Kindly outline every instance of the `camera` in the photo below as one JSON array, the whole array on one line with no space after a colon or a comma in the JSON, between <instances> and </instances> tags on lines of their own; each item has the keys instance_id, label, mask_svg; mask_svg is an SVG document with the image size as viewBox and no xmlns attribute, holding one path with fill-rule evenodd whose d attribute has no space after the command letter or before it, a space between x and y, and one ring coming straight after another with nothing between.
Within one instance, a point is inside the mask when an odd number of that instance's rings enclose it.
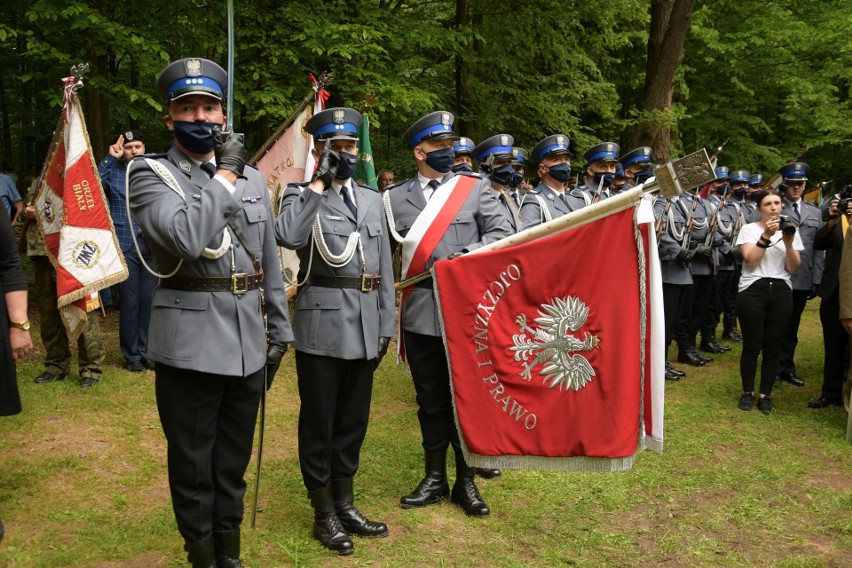
<instances>
[{"instance_id":1,"label":"camera","mask_svg":"<svg viewBox=\"0 0 852 568\"><path fill-rule=\"evenodd\" d=\"M842 190L840 194L840 199L837 206L838 211L842 214L845 214L850 204L852 204L852 185L846 185Z\"/></svg>"},{"instance_id":2,"label":"camera","mask_svg":"<svg viewBox=\"0 0 852 568\"><path fill-rule=\"evenodd\" d=\"M779 215L779 228L782 232L782 234L787 236L794 235L797 229L796 225L792 222L788 216L784 215Z\"/></svg>"}]
</instances>

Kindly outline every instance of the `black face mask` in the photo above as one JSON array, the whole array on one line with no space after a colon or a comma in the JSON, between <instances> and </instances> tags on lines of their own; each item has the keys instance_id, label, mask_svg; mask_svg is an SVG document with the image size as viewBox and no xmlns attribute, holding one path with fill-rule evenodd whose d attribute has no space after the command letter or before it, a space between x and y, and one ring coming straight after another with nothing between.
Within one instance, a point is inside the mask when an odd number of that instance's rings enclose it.
<instances>
[{"instance_id":1,"label":"black face mask","mask_svg":"<svg viewBox=\"0 0 852 568\"><path fill-rule=\"evenodd\" d=\"M338 152L340 159L335 177L335 179L342 180L346 180L352 177L357 163L357 157L356 155L344 152Z\"/></svg>"},{"instance_id":2,"label":"black face mask","mask_svg":"<svg viewBox=\"0 0 852 568\"><path fill-rule=\"evenodd\" d=\"M514 170L510 164L506 164L493 170L490 177L492 181L503 186L509 186L513 178Z\"/></svg>"},{"instance_id":3,"label":"black face mask","mask_svg":"<svg viewBox=\"0 0 852 568\"><path fill-rule=\"evenodd\" d=\"M741 187L736 189L733 193L733 194L737 199L742 200L748 195L748 188L746 187Z\"/></svg>"},{"instance_id":4,"label":"black face mask","mask_svg":"<svg viewBox=\"0 0 852 568\"><path fill-rule=\"evenodd\" d=\"M212 131L213 127L223 127L218 123L181 121L173 121L174 133L177 140L183 148L195 154L204 155L212 151L214 146L214 141L212 135Z\"/></svg>"},{"instance_id":5,"label":"black face mask","mask_svg":"<svg viewBox=\"0 0 852 568\"><path fill-rule=\"evenodd\" d=\"M454 149L451 147L432 151L426 154L426 164L436 171L443 174L450 172L454 164L455 153Z\"/></svg>"},{"instance_id":6,"label":"black face mask","mask_svg":"<svg viewBox=\"0 0 852 568\"><path fill-rule=\"evenodd\" d=\"M473 169L471 165L463 162L452 166L452 171L456 173L465 172L472 173Z\"/></svg>"},{"instance_id":7,"label":"black face mask","mask_svg":"<svg viewBox=\"0 0 852 568\"><path fill-rule=\"evenodd\" d=\"M514 188L519 188L524 179L523 175L515 170L512 175L512 179L509 185Z\"/></svg>"},{"instance_id":8,"label":"black face mask","mask_svg":"<svg viewBox=\"0 0 852 568\"><path fill-rule=\"evenodd\" d=\"M654 176L653 170L645 170L634 174L634 179L637 185L643 184L649 179Z\"/></svg>"},{"instance_id":9,"label":"black face mask","mask_svg":"<svg viewBox=\"0 0 852 568\"><path fill-rule=\"evenodd\" d=\"M730 187L728 183L724 183L717 187L715 191L718 195L723 196L728 192Z\"/></svg>"},{"instance_id":10,"label":"black face mask","mask_svg":"<svg viewBox=\"0 0 852 568\"><path fill-rule=\"evenodd\" d=\"M571 165L567 163L561 163L550 167L548 173L553 179L560 183L566 183L569 181L571 174Z\"/></svg>"},{"instance_id":11,"label":"black face mask","mask_svg":"<svg viewBox=\"0 0 852 568\"><path fill-rule=\"evenodd\" d=\"M615 178L615 174L613 173L596 172L594 175L594 182L597 187L606 188L610 188ZM603 183L600 182L603 180Z\"/></svg>"}]
</instances>

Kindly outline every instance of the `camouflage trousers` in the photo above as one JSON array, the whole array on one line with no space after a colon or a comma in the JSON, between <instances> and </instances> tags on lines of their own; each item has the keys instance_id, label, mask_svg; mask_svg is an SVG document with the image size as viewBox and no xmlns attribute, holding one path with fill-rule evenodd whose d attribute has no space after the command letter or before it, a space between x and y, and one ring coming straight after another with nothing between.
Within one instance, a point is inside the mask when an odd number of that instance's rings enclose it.
<instances>
[{"instance_id":1,"label":"camouflage trousers","mask_svg":"<svg viewBox=\"0 0 852 568\"><path fill-rule=\"evenodd\" d=\"M70 370L72 356L67 333L56 304L56 270L46 256L31 256L35 271L35 292L34 296L40 315L40 330L41 338L46 350L45 369L53 374L66 373ZM93 311L88 313L88 320L84 330L77 340L78 354L78 365L81 377L86 374L100 380L102 372L101 366L105 358L105 351L101 337L97 313Z\"/></svg>"}]
</instances>

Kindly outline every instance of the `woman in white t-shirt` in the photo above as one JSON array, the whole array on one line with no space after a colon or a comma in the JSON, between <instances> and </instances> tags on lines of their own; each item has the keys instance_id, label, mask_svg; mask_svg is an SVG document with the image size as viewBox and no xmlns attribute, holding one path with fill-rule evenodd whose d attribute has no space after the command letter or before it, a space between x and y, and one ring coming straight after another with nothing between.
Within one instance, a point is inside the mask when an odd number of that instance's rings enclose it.
<instances>
[{"instance_id":1,"label":"woman in white t-shirt","mask_svg":"<svg viewBox=\"0 0 852 568\"><path fill-rule=\"evenodd\" d=\"M779 218L782 210L782 201L779 192L763 190L756 194L757 211L761 216L760 220L742 227L736 242L743 259L742 271L739 283L737 301L737 311L743 335L743 347L740 362L743 393L738 405L741 410L751 410L755 401L754 387L758 356L762 350L763 357L761 369L758 409L768 415L773 409L770 397L777 372L782 338L792 311L792 293L791 274L798 270L801 261L799 253L804 247L797 230L781 231Z\"/></svg>"}]
</instances>

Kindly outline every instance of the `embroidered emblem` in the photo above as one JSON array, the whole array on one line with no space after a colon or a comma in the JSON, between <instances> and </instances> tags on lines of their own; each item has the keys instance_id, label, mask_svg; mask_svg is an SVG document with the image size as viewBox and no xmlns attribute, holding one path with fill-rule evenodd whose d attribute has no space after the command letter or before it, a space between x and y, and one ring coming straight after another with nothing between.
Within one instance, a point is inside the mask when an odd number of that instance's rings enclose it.
<instances>
[{"instance_id":1,"label":"embroidered emblem","mask_svg":"<svg viewBox=\"0 0 852 568\"><path fill-rule=\"evenodd\" d=\"M528 325L526 314L521 314L514 320L519 326L519 334L513 336L514 346L510 347L516 361L523 361L523 370L519 375L529 382L532 378L532 369L542 363L539 374L544 376L543 382L551 388L558 387L563 392L570 389L577 391L586 386L596 374L595 370L584 356L576 352L598 349L600 338L586 331L582 340L569 333L580 329L585 323L590 310L579 297L569 296L565 298L554 298L551 304L542 304L535 322L541 327L533 328Z\"/></svg>"},{"instance_id":2,"label":"embroidered emblem","mask_svg":"<svg viewBox=\"0 0 852 568\"><path fill-rule=\"evenodd\" d=\"M133 141L134 138L133 135L132 131L128 131L124 133L124 137L126 141Z\"/></svg>"},{"instance_id":3,"label":"embroidered emblem","mask_svg":"<svg viewBox=\"0 0 852 568\"><path fill-rule=\"evenodd\" d=\"M178 164L181 170L187 173L190 173L191 169L191 163L185 160L181 160Z\"/></svg>"},{"instance_id":4,"label":"embroidered emblem","mask_svg":"<svg viewBox=\"0 0 852 568\"><path fill-rule=\"evenodd\" d=\"M201 76L202 72L202 62L198 59L187 59L185 62L185 72L188 77L196 77Z\"/></svg>"},{"instance_id":5,"label":"embroidered emblem","mask_svg":"<svg viewBox=\"0 0 852 568\"><path fill-rule=\"evenodd\" d=\"M90 269L97 265L101 255L101 251L96 243L92 241L80 241L74 248L72 255L72 260L77 267L85 269Z\"/></svg>"},{"instance_id":6,"label":"embroidered emblem","mask_svg":"<svg viewBox=\"0 0 852 568\"><path fill-rule=\"evenodd\" d=\"M342 124L344 121L344 111L341 109L337 110L335 110L333 114L333 119L335 124Z\"/></svg>"}]
</instances>

